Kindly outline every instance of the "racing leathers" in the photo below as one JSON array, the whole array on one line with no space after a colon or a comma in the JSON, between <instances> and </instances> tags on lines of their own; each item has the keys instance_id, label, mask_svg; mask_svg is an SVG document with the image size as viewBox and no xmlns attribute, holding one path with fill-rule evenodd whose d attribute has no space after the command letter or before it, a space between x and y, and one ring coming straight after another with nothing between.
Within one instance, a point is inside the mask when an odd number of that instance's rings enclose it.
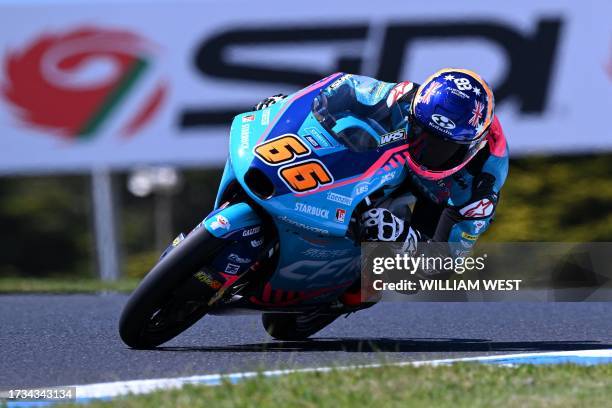
<instances>
[{"instance_id":1,"label":"racing leathers","mask_svg":"<svg viewBox=\"0 0 612 408\"><path fill-rule=\"evenodd\" d=\"M406 181L394 192L395 201L370 210L363 214L363 240L374 241L405 241L404 249L414 249L415 241L448 242L452 256L464 256L468 254L479 236L488 229L494 215L500 192L508 171L508 149L499 119L495 116L487 136L487 144L459 171L447 177L437 180L426 179L410 171ZM349 111L361 117L371 118L382 125L389 132L397 128L398 122L404 119L408 112L418 85L410 82L388 83L364 76L345 74L324 90L328 111L332 113ZM405 210L401 200L403 195L415 195L417 199L412 212ZM396 115L392 108L398 103L402 115Z\"/></svg>"},{"instance_id":2,"label":"racing leathers","mask_svg":"<svg viewBox=\"0 0 612 408\"><path fill-rule=\"evenodd\" d=\"M382 202L377 202L361 216L363 241L399 241L404 243L402 250L414 251L419 242L446 242L452 255L456 257L465 256L469 253L479 236L488 229L494 215L500 192L508 171L508 146L499 120L495 116L486 137L488 143L458 172L438 180L430 180L418 175L407 167L409 174L404 183ZM405 120L419 85L411 82L389 83L365 76L344 74L322 91L326 104L325 108L331 118L347 110L357 116L375 121L387 132L391 132L401 126L400 122ZM257 106L268 106L282 99L285 95L276 95L263 101ZM418 198L411 212L404 198L409 196ZM333 123L327 125L332 128Z\"/></svg>"}]
</instances>

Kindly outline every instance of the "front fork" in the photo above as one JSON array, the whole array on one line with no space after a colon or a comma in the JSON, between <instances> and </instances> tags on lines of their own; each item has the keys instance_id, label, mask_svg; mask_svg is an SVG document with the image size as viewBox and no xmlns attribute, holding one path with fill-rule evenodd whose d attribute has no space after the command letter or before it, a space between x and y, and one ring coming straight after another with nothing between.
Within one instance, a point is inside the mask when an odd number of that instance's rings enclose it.
<instances>
[{"instance_id":1,"label":"front fork","mask_svg":"<svg viewBox=\"0 0 612 408\"><path fill-rule=\"evenodd\" d=\"M263 263L274 255L275 247L266 242L262 220L248 203L241 202L233 204L224 203L206 217L194 230L198 228L205 228L212 235L227 242L210 262L193 276L195 280L215 290L216 294L207 302L211 306L228 293L233 294L237 288L246 286L255 272L260 268ZM171 246L163 253L162 257L179 245L185 236L181 233L173 242Z\"/></svg>"}]
</instances>

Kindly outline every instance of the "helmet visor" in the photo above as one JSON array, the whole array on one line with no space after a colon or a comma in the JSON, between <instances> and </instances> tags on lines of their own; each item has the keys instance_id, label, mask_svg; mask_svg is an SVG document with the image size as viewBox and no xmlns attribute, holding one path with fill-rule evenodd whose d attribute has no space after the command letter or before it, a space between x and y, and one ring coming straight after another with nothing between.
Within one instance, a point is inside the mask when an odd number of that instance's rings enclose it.
<instances>
[{"instance_id":1,"label":"helmet visor","mask_svg":"<svg viewBox=\"0 0 612 408\"><path fill-rule=\"evenodd\" d=\"M444 171L452 169L464 163L471 153L471 149L472 143L465 144L445 138L432 132L416 123L411 123L407 141L409 146L408 151L413 161L418 165L428 170L437 171Z\"/></svg>"}]
</instances>

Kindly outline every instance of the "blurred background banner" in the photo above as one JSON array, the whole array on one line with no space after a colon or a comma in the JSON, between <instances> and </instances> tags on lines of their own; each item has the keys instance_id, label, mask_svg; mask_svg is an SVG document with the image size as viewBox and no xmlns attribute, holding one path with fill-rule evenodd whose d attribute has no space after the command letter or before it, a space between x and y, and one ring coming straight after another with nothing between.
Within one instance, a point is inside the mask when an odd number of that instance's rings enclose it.
<instances>
[{"instance_id":1,"label":"blurred background banner","mask_svg":"<svg viewBox=\"0 0 612 408\"><path fill-rule=\"evenodd\" d=\"M49 289L49 285L81 289L97 276L107 280L132 279L122 288L132 288L178 233L191 231L212 209L227 152L229 128L234 115L246 111L268 95L294 92L336 71L368 75L392 82L408 80L420 83L441 67L464 67L477 71L494 87L498 113L511 150L510 171L496 214L495 224L482 239L489 242L573 242L612 241L612 135L607 120L612 108L612 3L608 0L544 0L500 3L488 0L420 2L379 1L191 0L0 0L0 287L0 291ZM90 288L101 288L96 278Z\"/></svg>"},{"instance_id":2,"label":"blurred background banner","mask_svg":"<svg viewBox=\"0 0 612 408\"><path fill-rule=\"evenodd\" d=\"M418 83L440 67L458 66L476 70L494 86L498 103L498 114L507 133L512 153L580 153L612 149L612 136L606 118L610 113L612 82L612 41L610 19L612 3L608 1L545 1L497 4L490 1L411 3L382 0L373 3L326 1L292 2L274 0L258 3L241 0L209 1L0 1L0 174L89 171L93 168L127 169L137 165L166 164L189 167L219 167L226 158L228 128L233 115L247 110L263 97L280 92L290 93L335 71L366 74L388 81L411 80Z\"/></svg>"}]
</instances>

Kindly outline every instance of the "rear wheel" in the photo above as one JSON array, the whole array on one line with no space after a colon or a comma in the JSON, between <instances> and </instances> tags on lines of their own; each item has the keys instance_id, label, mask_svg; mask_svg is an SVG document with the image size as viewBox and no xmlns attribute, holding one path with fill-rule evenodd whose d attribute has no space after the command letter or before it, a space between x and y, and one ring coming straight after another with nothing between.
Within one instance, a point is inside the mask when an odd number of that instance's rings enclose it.
<instances>
[{"instance_id":1,"label":"rear wheel","mask_svg":"<svg viewBox=\"0 0 612 408\"><path fill-rule=\"evenodd\" d=\"M123 342L133 348L149 348L157 346L168 341L187 329L204 316L209 308L208 301L218 292L197 280L194 276L216 253L226 242L213 236L202 226L193 231L174 249L160 260L147 275L133 293L125 306L120 319L119 332Z\"/></svg>"},{"instance_id":2,"label":"rear wheel","mask_svg":"<svg viewBox=\"0 0 612 408\"><path fill-rule=\"evenodd\" d=\"M302 340L307 338L326 327L339 317L340 314L323 313L319 311L315 311L308 313L263 313L262 318L262 323L266 331L274 338L280 340Z\"/></svg>"}]
</instances>

